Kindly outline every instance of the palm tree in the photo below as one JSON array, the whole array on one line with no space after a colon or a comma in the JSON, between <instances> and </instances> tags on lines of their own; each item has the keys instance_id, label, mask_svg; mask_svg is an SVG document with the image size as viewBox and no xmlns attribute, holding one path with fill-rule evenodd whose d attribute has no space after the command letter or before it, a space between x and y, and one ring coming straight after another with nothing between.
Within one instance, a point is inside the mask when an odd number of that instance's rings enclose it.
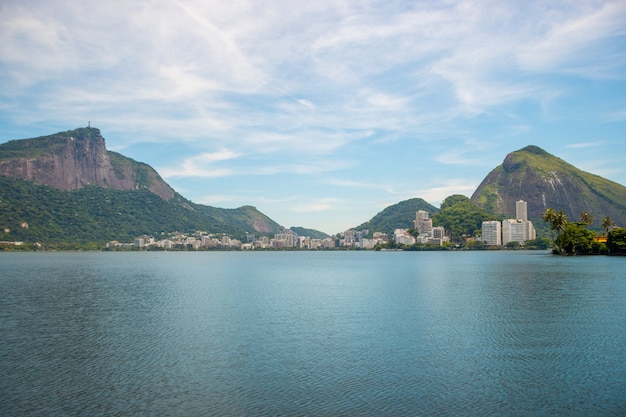
<instances>
[{"instance_id":1,"label":"palm tree","mask_svg":"<svg viewBox=\"0 0 626 417\"><path fill-rule=\"evenodd\" d=\"M554 241L555 240L554 235L554 228L552 227L555 217L556 212L551 208L547 208L544 212L542 216L543 221L545 222L549 222L551 226L551 231L552 241Z\"/></svg>"},{"instance_id":2,"label":"palm tree","mask_svg":"<svg viewBox=\"0 0 626 417\"><path fill-rule=\"evenodd\" d=\"M614 221L608 216L607 216L603 218L601 224L602 228L605 229L607 236L608 234L608 232L616 225Z\"/></svg>"},{"instance_id":3,"label":"palm tree","mask_svg":"<svg viewBox=\"0 0 626 417\"><path fill-rule=\"evenodd\" d=\"M556 230L558 234L563 231L568 222L568 216L561 211L563 210L559 210L559 211L555 213L554 218L551 223L551 229Z\"/></svg>"},{"instance_id":4,"label":"palm tree","mask_svg":"<svg viewBox=\"0 0 626 417\"><path fill-rule=\"evenodd\" d=\"M542 216L544 222L550 222L551 230L554 231L561 232L564 228L568 221L568 215L564 214L562 210L556 211L551 208L545 210Z\"/></svg>"},{"instance_id":5,"label":"palm tree","mask_svg":"<svg viewBox=\"0 0 626 417\"><path fill-rule=\"evenodd\" d=\"M580 219L580 221L588 225L592 224L594 219L590 213L586 211L585 211L581 214Z\"/></svg>"},{"instance_id":6,"label":"palm tree","mask_svg":"<svg viewBox=\"0 0 626 417\"><path fill-rule=\"evenodd\" d=\"M562 210L557 211L559 212L555 212L554 217L551 223L551 230L557 231L557 237L554 242L555 242L555 247L558 252L562 252L558 242L562 231L564 230L568 222L568 215L564 214Z\"/></svg>"},{"instance_id":7,"label":"palm tree","mask_svg":"<svg viewBox=\"0 0 626 417\"><path fill-rule=\"evenodd\" d=\"M547 208L544 212L542 216L544 222L548 222L552 223L552 219L553 220L555 215L555 211L551 208Z\"/></svg>"},{"instance_id":8,"label":"palm tree","mask_svg":"<svg viewBox=\"0 0 626 417\"><path fill-rule=\"evenodd\" d=\"M557 246L557 239L555 239L554 234L555 230L557 233L557 238L564 229L568 222L568 215L564 214L562 210L556 211L551 208L547 208L544 212L542 216L543 220L550 223L550 228L552 237L555 247Z\"/></svg>"}]
</instances>

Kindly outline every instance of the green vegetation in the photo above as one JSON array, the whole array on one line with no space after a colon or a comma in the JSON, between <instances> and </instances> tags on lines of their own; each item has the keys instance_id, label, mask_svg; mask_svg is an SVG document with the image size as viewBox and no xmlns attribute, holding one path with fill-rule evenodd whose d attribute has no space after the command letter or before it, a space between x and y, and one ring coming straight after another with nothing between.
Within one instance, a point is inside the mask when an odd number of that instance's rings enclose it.
<instances>
[{"instance_id":1,"label":"green vegetation","mask_svg":"<svg viewBox=\"0 0 626 417\"><path fill-rule=\"evenodd\" d=\"M314 229L310 229L302 227L290 227L290 231L291 230L295 233L300 236L307 236L313 239L323 239L329 236L325 233Z\"/></svg>"},{"instance_id":2,"label":"green vegetation","mask_svg":"<svg viewBox=\"0 0 626 417\"><path fill-rule=\"evenodd\" d=\"M548 238L538 238L533 240L529 240L524 243L524 249L539 250L545 250L551 247L553 241Z\"/></svg>"},{"instance_id":3,"label":"green vegetation","mask_svg":"<svg viewBox=\"0 0 626 417\"><path fill-rule=\"evenodd\" d=\"M369 221L355 228L357 230L369 230L371 234L378 231L390 234L397 228L408 229L413 228L413 221L418 210L423 210L428 212L431 216L435 213L439 211L436 207L428 203L424 200L420 198L415 198L403 201L386 208L375 216Z\"/></svg>"},{"instance_id":4,"label":"green vegetation","mask_svg":"<svg viewBox=\"0 0 626 417\"><path fill-rule=\"evenodd\" d=\"M579 222L575 222L573 223L567 223L564 227L562 232L555 241L555 244L561 253L568 255L575 255L592 254L593 252L595 233L587 229L585 223ZM596 249L598 254L600 251L599 245Z\"/></svg>"},{"instance_id":5,"label":"green vegetation","mask_svg":"<svg viewBox=\"0 0 626 417\"><path fill-rule=\"evenodd\" d=\"M86 139L94 135L100 135L100 131L95 128L80 128L73 130L35 138L14 140L9 141L0 145L0 160L4 159L23 158L36 158L53 153L58 149L63 147L67 142L68 137L74 137L78 140Z\"/></svg>"},{"instance_id":6,"label":"green vegetation","mask_svg":"<svg viewBox=\"0 0 626 417\"><path fill-rule=\"evenodd\" d=\"M626 256L626 228L615 228L608 233L607 242L607 247L610 255L621 255Z\"/></svg>"},{"instance_id":7,"label":"green vegetation","mask_svg":"<svg viewBox=\"0 0 626 417\"><path fill-rule=\"evenodd\" d=\"M480 235L483 221L494 220L498 220L494 215L479 207L468 198L461 195L452 195L444 200L441 206L441 210L432 216L433 226L443 226L451 241L458 244L465 244L466 238L469 238Z\"/></svg>"},{"instance_id":8,"label":"green vegetation","mask_svg":"<svg viewBox=\"0 0 626 417\"><path fill-rule=\"evenodd\" d=\"M550 223L550 230L557 233L557 238L553 237L554 245L553 253L557 254L574 255L605 254L626 254L626 234L623 228L617 228L610 230L615 224L608 216L602 219L602 225L608 234L607 242L605 245L596 232L588 229L593 222L593 218L590 212L583 212L580 216L580 222L568 222L568 216L564 214L562 210L557 211L551 208L547 208L543 215L544 222Z\"/></svg>"},{"instance_id":9,"label":"green vegetation","mask_svg":"<svg viewBox=\"0 0 626 417\"><path fill-rule=\"evenodd\" d=\"M32 182L0 176L0 241L21 241L29 243L40 242L55 248L85 248L95 243L101 247L109 240L130 241L141 234L158 235L162 232L204 230L214 233L226 233L236 238L245 239L245 232L256 233L254 225L263 225L270 235L279 231L281 227L251 206L246 206L235 209L223 209L195 204L178 195L168 202L146 189L127 191L91 186L71 191L62 191L46 186L36 185Z\"/></svg>"}]
</instances>

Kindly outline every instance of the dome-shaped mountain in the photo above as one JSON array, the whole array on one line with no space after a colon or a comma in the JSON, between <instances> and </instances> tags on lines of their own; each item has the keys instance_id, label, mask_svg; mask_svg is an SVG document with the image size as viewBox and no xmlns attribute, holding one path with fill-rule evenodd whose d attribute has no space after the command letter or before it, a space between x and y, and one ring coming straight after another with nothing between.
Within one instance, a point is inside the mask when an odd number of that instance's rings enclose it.
<instances>
[{"instance_id":1,"label":"dome-shaped mountain","mask_svg":"<svg viewBox=\"0 0 626 417\"><path fill-rule=\"evenodd\" d=\"M496 215L515 216L515 202L520 199L528 202L528 218L538 221L547 207L562 211L573 221L577 220L584 211L589 212L596 220L596 226L600 219L608 216L619 225L626 225L626 187L596 175L585 172L536 146L529 146L506 155L505 160L488 174L473 194L470 200Z\"/></svg>"}]
</instances>

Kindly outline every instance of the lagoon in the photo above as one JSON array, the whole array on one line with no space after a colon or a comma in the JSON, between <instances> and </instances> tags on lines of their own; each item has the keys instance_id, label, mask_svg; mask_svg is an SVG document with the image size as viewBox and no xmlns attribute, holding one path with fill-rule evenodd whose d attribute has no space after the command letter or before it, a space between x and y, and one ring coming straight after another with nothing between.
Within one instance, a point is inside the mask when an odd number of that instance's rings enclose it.
<instances>
[{"instance_id":1,"label":"lagoon","mask_svg":"<svg viewBox=\"0 0 626 417\"><path fill-rule=\"evenodd\" d=\"M538 415L617 416L626 414L626 257L560 257L537 251L455 252L410 252L332 251L326 252L123 252L0 253L0 415L121 415L184 416L357 415L498 415L519 416Z\"/></svg>"}]
</instances>

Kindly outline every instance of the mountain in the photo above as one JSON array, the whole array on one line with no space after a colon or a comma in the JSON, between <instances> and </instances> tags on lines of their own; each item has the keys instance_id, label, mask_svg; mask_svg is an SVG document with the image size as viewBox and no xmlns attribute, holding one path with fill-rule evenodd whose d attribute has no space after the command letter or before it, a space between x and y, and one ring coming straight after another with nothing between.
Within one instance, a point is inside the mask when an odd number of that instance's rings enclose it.
<instances>
[{"instance_id":1,"label":"mountain","mask_svg":"<svg viewBox=\"0 0 626 417\"><path fill-rule=\"evenodd\" d=\"M528 202L528 219L542 223L541 217L546 208L561 210L569 216L570 221L577 221L583 212L588 212L593 216L597 229L602 218L608 216L619 225L626 225L626 187L596 175L585 172L536 146L529 146L506 155L502 164L493 169L485 178L473 194L471 200L476 204L494 214L515 217L515 202L520 199Z\"/></svg>"},{"instance_id":2,"label":"mountain","mask_svg":"<svg viewBox=\"0 0 626 417\"><path fill-rule=\"evenodd\" d=\"M406 229L414 228L413 221L418 210L423 210L428 212L431 216L440 210L419 197L411 199L405 200L387 207L368 221L354 229L361 230L369 229L370 233L379 231L392 234L395 229L399 228Z\"/></svg>"},{"instance_id":3,"label":"mountain","mask_svg":"<svg viewBox=\"0 0 626 417\"><path fill-rule=\"evenodd\" d=\"M106 150L105 141L98 129L87 127L36 138L10 141L0 145L0 175L29 180L42 185L47 185L60 190L74 190L90 185L125 190L147 189L166 200L173 199L175 192L159 175L155 170L146 164L137 162L120 154Z\"/></svg>"},{"instance_id":4,"label":"mountain","mask_svg":"<svg viewBox=\"0 0 626 417\"><path fill-rule=\"evenodd\" d=\"M201 230L213 233L226 233L236 237L243 237L245 233L272 234L280 232L284 228L252 206L245 206L235 209L224 209L193 203L177 193L148 165L107 150L99 130L94 128L82 128L33 139L14 140L0 145L0 240L10 240L57 242L102 242L110 240L127 241L138 235L178 231Z\"/></svg>"}]
</instances>

